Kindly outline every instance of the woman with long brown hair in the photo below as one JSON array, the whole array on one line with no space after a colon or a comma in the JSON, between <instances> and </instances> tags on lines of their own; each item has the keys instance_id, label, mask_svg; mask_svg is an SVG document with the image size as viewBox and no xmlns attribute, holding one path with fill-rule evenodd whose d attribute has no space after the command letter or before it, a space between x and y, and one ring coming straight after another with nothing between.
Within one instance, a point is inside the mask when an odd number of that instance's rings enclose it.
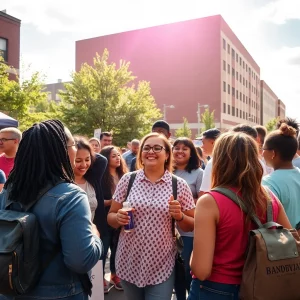
<instances>
[{"instance_id":1,"label":"woman with long brown hair","mask_svg":"<svg viewBox=\"0 0 300 300\"><path fill-rule=\"evenodd\" d=\"M125 200L130 203L130 207L134 209L132 213L134 218L134 230L126 233L122 227L116 255L116 264L117 274L121 278L125 293L128 299L150 299L171 300L175 275L174 270L176 250L176 245L172 233L172 217L182 230L193 231L194 201L189 186L183 179L177 177L177 200L175 201L172 195L172 152L170 143L165 136L157 133L151 133L142 139L137 158L138 170L127 200L126 196L131 174L125 174L120 181L116 189L108 216L108 223L115 228L128 225L130 217L122 205Z\"/></svg>"},{"instance_id":2,"label":"woman with long brown hair","mask_svg":"<svg viewBox=\"0 0 300 300\"><path fill-rule=\"evenodd\" d=\"M117 184L124 174L128 172L126 164L120 153L119 147L111 146L106 146L101 150L100 154L107 158L108 163L102 179L102 185L104 197L104 203L106 214L106 218L110 209L112 201L112 195L114 194ZM110 268L111 274L110 283L114 285L117 290L123 290L119 277L116 275L115 262L115 258L116 252L119 236L120 230L114 228L108 225L107 226L107 231L102 238L104 246L104 254L106 258L109 247L111 251L110 258ZM108 294L109 290L108 285L104 278L104 292Z\"/></svg>"},{"instance_id":3,"label":"woman with long brown hair","mask_svg":"<svg viewBox=\"0 0 300 300\"><path fill-rule=\"evenodd\" d=\"M259 161L257 143L253 138L243 133L228 132L220 136L216 142L213 153L214 160L212 167L212 190L200 198L197 203L195 215L194 246L191 262L191 268L194 276L192 282L188 300L201 299L232 299L237 300L238 296L248 239L249 230L256 228L248 216L243 213L242 209L229 198L213 190L216 186L229 189L240 196L249 213L254 213L258 216L262 223L266 223L266 214L268 201L272 202L274 221L287 228L292 228L281 204L275 196L270 197L261 184L263 169Z\"/></svg>"}]
</instances>

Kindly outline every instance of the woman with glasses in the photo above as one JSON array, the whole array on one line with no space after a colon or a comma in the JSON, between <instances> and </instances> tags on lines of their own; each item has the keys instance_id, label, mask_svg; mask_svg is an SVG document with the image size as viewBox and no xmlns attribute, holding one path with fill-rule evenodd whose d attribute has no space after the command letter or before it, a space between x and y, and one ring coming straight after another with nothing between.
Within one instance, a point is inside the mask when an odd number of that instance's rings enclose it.
<instances>
[{"instance_id":1,"label":"woman with glasses","mask_svg":"<svg viewBox=\"0 0 300 300\"><path fill-rule=\"evenodd\" d=\"M192 192L195 203L196 203L199 197L203 174L204 173L201 167L201 162L194 144L191 139L185 137L181 137L176 139L173 145L173 154L175 162L175 167L174 174L179 177L183 178L188 184ZM185 270L185 289L183 286L175 285L177 300L186 300L186 292L189 291L190 286L192 279L190 272L190 266L189 266L191 254L193 249L193 242L194 232L185 232L178 228L178 230L182 238L184 246L181 255L184 260Z\"/></svg>"},{"instance_id":2,"label":"woman with glasses","mask_svg":"<svg viewBox=\"0 0 300 300\"><path fill-rule=\"evenodd\" d=\"M157 133L151 133L142 140L137 159L138 170L127 200L126 197L129 181L132 173L124 174L117 186L108 216L108 222L114 229L129 224L129 217L126 211L122 209L122 204L126 199L133 209L133 214L135 226L133 231L126 233L122 227L120 234L116 257L116 266L117 274L120 278L126 295L128 299L151 299L171 300L174 283L174 271L176 247L172 234L172 217L183 231L192 231L194 226L193 220L194 212L194 201L189 187L183 179L178 178L177 187L177 201L172 197L172 164L173 158L170 144L166 137Z\"/></svg>"},{"instance_id":3,"label":"woman with glasses","mask_svg":"<svg viewBox=\"0 0 300 300\"><path fill-rule=\"evenodd\" d=\"M293 165L293 160L298 148L298 144L296 136L296 131L294 128L283 123L278 130L271 132L266 138L263 148L263 156L268 166L273 168L275 170L271 174L264 177L262 183L271 189L281 202L291 223L294 228L299 227L297 225L300 221L300 204L299 200L300 190L300 170Z\"/></svg>"},{"instance_id":4,"label":"woman with glasses","mask_svg":"<svg viewBox=\"0 0 300 300\"><path fill-rule=\"evenodd\" d=\"M106 214L106 219L110 209L112 201L112 197L115 191L117 185L120 180L124 174L128 172L126 164L120 153L119 147L111 146L106 146L101 150L101 154L108 160L108 164L102 179L102 185L104 193L104 202ZM116 275L115 260L116 253L120 230L108 226L107 230L107 234L103 240L104 248L104 256L106 257L109 247L111 251L110 258L110 269L111 273L110 282L118 290L123 290L123 288L119 277ZM108 285L104 278L104 293L108 293L109 289Z\"/></svg>"}]
</instances>

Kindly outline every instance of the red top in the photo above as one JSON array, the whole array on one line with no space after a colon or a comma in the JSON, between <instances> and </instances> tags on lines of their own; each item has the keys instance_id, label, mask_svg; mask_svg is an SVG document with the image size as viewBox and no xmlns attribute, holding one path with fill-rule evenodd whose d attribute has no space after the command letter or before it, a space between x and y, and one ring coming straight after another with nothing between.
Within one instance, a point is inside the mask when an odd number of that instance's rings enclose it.
<instances>
[{"instance_id":1,"label":"red top","mask_svg":"<svg viewBox=\"0 0 300 300\"><path fill-rule=\"evenodd\" d=\"M14 166L14 162L15 158L6 158L4 153L0 155L0 169L5 173L6 177L7 179L9 175Z\"/></svg>"},{"instance_id":2,"label":"red top","mask_svg":"<svg viewBox=\"0 0 300 300\"><path fill-rule=\"evenodd\" d=\"M254 224L246 225L245 222L246 217L239 206L227 197L217 192L208 192L215 200L219 209L219 222L217 226L215 248L211 275L207 280L220 283L229 284L241 284L243 267L245 262L245 253L248 245L249 231L258 227ZM273 215L273 221L277 221L279 210L279 200L273 195L272 199ZM260 219L262 223L266 223L267 219L265 215L265 218Z\"/></svg>"}]
</instances>

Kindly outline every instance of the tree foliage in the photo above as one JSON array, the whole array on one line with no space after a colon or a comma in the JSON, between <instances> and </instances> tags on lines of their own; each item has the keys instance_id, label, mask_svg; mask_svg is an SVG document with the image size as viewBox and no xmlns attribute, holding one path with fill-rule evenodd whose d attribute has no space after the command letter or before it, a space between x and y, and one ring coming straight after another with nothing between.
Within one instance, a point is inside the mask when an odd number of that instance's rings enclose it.
<instances>
[{"instance_id":1,"label":"tree foliage","mask_svg":"<svg viewBox=\"0 0 300 300\"><path fill-rule=\"evenodd\" d=\"M207 109L206 107L205 111L201 115L201 122L202 122L204 126L202 130L205 131L212 128L215 128L215 122L214 115L214 111L210 112L208 107Z\"/></svg>"},{"instance_id":2,"label":"tree foliage","mask_svg":"<svg viewBox=\"0 0 300 300\"><path fill-rule=\"evenodd\" d=\"M38 115L35 111L35 106L41 103L47 102L47 93L43 91L43 85L42 78L39 72L35 72L30 78L20 82L18 77L14 80L10 80L8 71L10 70L9 66L4 63L0 56L0 106L1 110L19 121L20 127L21 130L25 130L35 122L41 121L47 119L48 116L39 112ZM48 114L53 117L57 116L56 112L49 107Z\"/></svg>"},{"instance_id":3,"label":"tree foliage","mask_svg":"<svg viewBox=\"0 0 300 300\"><path fill-rule=\"evenodd\" d=\"M72 74L72 82L65 85L66 91L60 93L63 100L62 110L64 117L64 121L74 134L78 134L92 136L95 129L99 128L103 131L113 131L114 137L114 143L121 145L134 138L140 138L151 131L151 126L154 120L158 119L161 115L150 92L150 86L149 82L141 81L134 85L135 78L129 70L130 63L121 61L118 69L115 63L108 63L109 53L106 48L101 56L96 55L93 62L93 67L87 64L83 64L80 71Z\"/></svg>"},{"instance_id":4,"label":"tree foliage","mask_svg":"<svg viewBox=\"0 0 300 300\"><path fill-rule=\"evenodd\" d=\"M279 118L274 118L270 120L269 120L265 126L268 132L270 132L274 130L275 130L276 126L277 123Z\"/></svg>"},{"instance_id":5,"label":"tree foliage","mask_svg":"<svg viewBox=\"0 0 300 300\"><path fill-rule=\"evenodd\" d=\"M191 138L192 134L192 132L190 128L189 127L188 121L184 116L183 118L183 124L182 128L179 128L175 131L175 135L178 139L178 137L186 137Z\"/></svg>"}]
</instances>

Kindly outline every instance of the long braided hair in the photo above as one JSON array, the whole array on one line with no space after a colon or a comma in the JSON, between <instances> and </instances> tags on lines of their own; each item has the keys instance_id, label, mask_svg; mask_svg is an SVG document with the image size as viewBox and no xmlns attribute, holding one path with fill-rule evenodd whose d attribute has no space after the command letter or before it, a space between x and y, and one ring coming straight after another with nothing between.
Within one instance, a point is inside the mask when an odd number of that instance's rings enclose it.
<instances>
[{"instance_id":1,"label":"long braided hair","mask_svg":"<svg viewBox=\"0 0 300 300\"><path fill-rule=\"evenodd\" d=\"M67 147L67 137L64 129L64 125L58 120L48 120L43 122L35 124L23 133L23 137L20 143L15 159L14 167L8 179L5 184L5 188L9 187L9 199L26 205L35 200L39 192L49 183L54 184L60 180L72 183L74 182L74 173L69 159Z\"/></svg>"}]
</instances>

